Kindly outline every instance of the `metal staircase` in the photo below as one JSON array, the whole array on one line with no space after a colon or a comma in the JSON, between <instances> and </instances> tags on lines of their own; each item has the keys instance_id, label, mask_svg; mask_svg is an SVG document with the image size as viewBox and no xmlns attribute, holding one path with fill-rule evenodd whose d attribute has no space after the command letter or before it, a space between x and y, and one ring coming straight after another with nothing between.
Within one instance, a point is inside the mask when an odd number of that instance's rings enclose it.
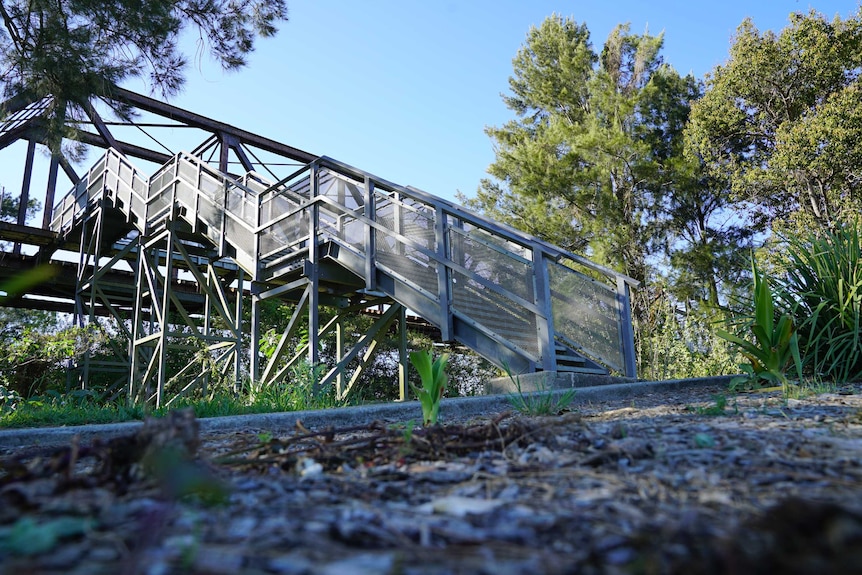
<instances>
[{"instance_id":1,"label":"metal staircase","mask_svg":"<svg viewBox=\"0 0 862 575\"><path fill-rule=\"evenodd\" d=\"M496 223L414 188L399 186L323 156L278 182L271 182L252 171L238 178L218 172L196 155L178 153L151 177L144 176L119 152L110 148L56 207L50 229L64 237L82 233L82 225L100 205L109 207L136 239L137 274L130 393L145 400L153 396L159 404L167 382L165 351L172 336L169 317L181 316L196 326L185 304L171 290L171 276L179 269L192 274L207 298L205 327L192 329L190 336L203 342L211 353L230 352L237 380L241 373L242 293L252 295L251 374L254 379L271 380L285 372L271 365L260 370L255 310L260 300L280 296L306 306L312 319L326 296L352 309L384 302L402 314L408 309L439 328L443 340L461 342L494 363L520 373L539 371L636 374L628 292L633 280L518 231ZM341 381L346 361L356 359L358 351L346 354L325 376L322 383L336 382L342 395L351 389ZM316 337L327 329L314 322L308 357L314 360ZM398 315L393 312L381 318L381 330Z\"/></svg>"}]
</instances>

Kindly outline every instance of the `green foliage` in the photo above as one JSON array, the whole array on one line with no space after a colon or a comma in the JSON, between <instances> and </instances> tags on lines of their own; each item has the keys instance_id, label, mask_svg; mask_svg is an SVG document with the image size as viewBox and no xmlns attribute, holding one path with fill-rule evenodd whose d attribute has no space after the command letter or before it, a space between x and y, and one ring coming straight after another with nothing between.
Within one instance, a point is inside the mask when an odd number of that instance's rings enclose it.
<instances>
[{"instance_id":1,"label":"green foliage","mask_svg":"<svg viewBox=\"0 0 862 575\"><path fill-rule=\"evenodd\" d=\"M175 499L196 501L208 506L219 505L227 502L229 494L228 487L209 470L191 459L188 453L174 446L166 446L158 450L146 454L143 462L143 467L150 476L157 480L165 494Z\"/></svg>"},{"instance_id":2,"label":"green foliage","mask_svg":"<svg viewBox=\"0 0 862 575\"><path fill-rule=\"evenodd\" d=\"M226 70L240 69L254 48L256 38L275 35L277 23L287 19L286 0L209 0L167 0L107 2L103 0L60 0L51 3L20 0L4 0L0 5L3 27L0 31L0 86L7 97L18 97L24 103L52 95L45 125L45 143L55 153L60 153L64 137L74 141L74 124L89 121L88 109L90 98L111 96L115 86L136 78L143 79L165 98L179 93L184 82L187 62L180 40L187 30L192 29L212 58ZM106 100L112 104L119 116L128 117L131 109L113 100ZM62 152L73 159L83 154L80 146L67 147Z\"/></svg>"},{"instance_id":3,"label":"green foliage","mask_svg":"<svg viewBox=\"0 0 862 575\"><path fill-rule=\"evenodd\" d=\"M448 354L444 354L432 360L433 356L432 352L425 350L411 352L409 356L411 362L417 370L422 384L421 388L410 383L421 404L423 415L423 425L432 425L437 423L440 407L440 402L445 392L448 379L446 371L448 360Z\"/></svg>"},{"instance_id":4,"label":"green foliage","mask_svg":"<svg viewBox=\"0 0 862 575\"><path fill-rule=\"evenodd\" d=\"M51 94L65 101L79 101L92 95L104 95L111 85L148 74L152 86L166 94L175 94L182 85L186 59L178 46L180 37L187 28L194 28L209 48L210 55L227 70L245 66L247 55L253 51L255 37L275 35L277 23L288 18L285 0L239 2L224 0L205 2L193 0L161 0L146 2L106 2L99 0L72 1L64 0L50 4L10 0L0 3L0 12L6 29L0 40L0 59L5 74L0 78L7 92L26 91L40 95Z\"/></svg>"},{"instance_id":5,"label":"green foliage","mask_svg":"<svg viewBox=\"0 0 862 575\"><path fill-rule=\"evenodd\" d=\"M14 411L23 399L19 393L13 389L9 389L4 385L0 384L0 413L5 413L9 411Z\"/></svg>"},{"instance_id":6,"label":"green foliage","mask_svg":"<svg viewBox=\"0 0 862 575\"><path fill-rule=\"evenodd\" d=\"M812 396L829 393L835 393L839 388L835 383L825 382L817 378L813 378L803 380L795 384L792 384L783 390L785 399L801 399Z\"/></svg>"},{"instance_id":7,"label":"green foliage","mask_svg":"<svg viewBox=\"0 0 862 575\"><path fill-rule=\"evenodd\" d=\"M258 441L262 445L266 445L270 443L274 438L274 434L271 432L260 432L257 436Z\"/></svg>"},{"instance_id":8,"label":"green foliage","mask_svg":"<svg viewBox=\"0 0 862 575\"><path fill-rule=\"evenodd\" d=\"M350 392L350 401L373 402L395 401L399 399L399 350L400 339L395 331L383 334L372 361L367 364ZM498 374L493 365L474 353L456 349L449 354L447 369L451 382L458 382L447 391L451 394L474 395L482 390L485 382ZM281 330L271 326L284 326L289 320L293 311L293 306L271 300L264 301L261 323L264 327L260 348L268 360L274 352L281 336ZM370 328L376 318L362 314L357 314L343 318L342 331L345 343L357 339ZM335 329L321 336L319 363L332 367L336 362L336 352ZM286 353L277 367L284 366L294 353L303 351L308 339L307 328L298 328L285 345L294 352ZM408 348L417 349L431 347L432 341L425 335L408 329ZM338 310L334 308L320 307L320 323L324 324L331 319ZM355 369L362 361L361 353L345 368L348 373Z\"/></svg>"},{"instance_id":9,"label":"green foliage","mask_svg":"<svg viewBox=\"0 0 862 575\"><path fill-rule=\"evenodd\" d=\"M858 220L835 230L818 235L812 234L787 239L788 266L782 288L782 297L799 326L799 338L806 369L817 377L824 377L838 382L862 380L862 245Z\"/></svg>"},{"instance_id":10,"label":"green foliage","mask_svg":"<svg viewBox=\"0 0 862 575\"><path fill-rule=\"evenodd\" d=\"M513 94L503 99L519 118L502 127L485 130L494 141L498 154L488 173L500 182L484 181L478 198L469 204L529 232L578 252L589 250L592 257L642 281L645 277L643 246L648 243L648 232L642 223L645 214L655 202L658 175L667 165L659 155L667 148L657 143L678 128L658 119L669 115L653 111L654 106L679 105L673 97L661 102L655 77L674 74L661 66L660 53L663 37L631 35L628 26L618 26L610 35L600 54L593 52L587 27L555 15L529 31L527 41L513 61L514 72L509 82Z\"/></svg>"},{"instance_id":11,"label":"green foliage","mask_svg":"<svg viewBox=\"0 0 862 575\"><path fill-rule=\"evenodd\" d=\"M694 443L696 448L702 449L706 449L715 447L716 442L714 437L712 435L705 433L701 432L695 434L694 439Z\"/></svg>"},{"instance_id":12,"label":"green foliage","mask_svg":"<svg viewBox=\"0 0 862 575\"><path fill-rule=\"evenodd\" d=\"M264 386L259 383L250 383L247 389L246 404L250 409L256 412L279 412L321 409L338 406L339 402L335 399L334 389L317 390L317 385L325 368L324 365L311 366L306 360L297 363L290 371L289 377Z\"/></svg>"},{"instance_id":13,"label":"green foliage","mask_svg":"<svg viewBox=\"0 0 862 575\"><path fill-rule=\"evenodd\" d=\"M654 381L723 375L737 372L738 357L727 342L716 335L715 324L723 317L723 313L706 308L698 309L684 309L669 292L665 285L657 283L643 289L649 296L646 312L637 327L636 351L638 356L638 373L640 378Z\"/></svg>"},{"instance_id":14,"label":"green foliage","mask_svg":"<svg viewBox=\"0 0 862 575\"><path fill-rule=\"evenodd\" d=\"M145 414L142 407L128 407L124 401L109 402L88 390L78 390L68 393L60 393L50 389L46 394L26 399L18 398L14 401L0 402L0 428L38 427L111 423L133 420L142 420Z\"/></svg>"},{"instance_id":15,"label":"green foliage","mask_svg":"<svg viewBox=\"0 0 862 575\"><path fill-rule=\"evenodd\" d=\"M739 365L745 374L731 381L732 389L741 384L757 387L763 382L775 385L787 386L788 382L785 372L788 363L793 360L798 377L802 380L802 367L796 330L792 316L786 313L781 314L777 322L773 293L767 278L763 276L752 257L753 287L753 318L746 323L754 341L749 341L723 330L717 330L718 335L737 347L750 363Z\"/></svg>"},{"instance_id":16,"label":"green foliage","mask_svg":"<svg viewBox=\"0 0 862 575\"><path fill-rule=\"evenodd\" d=\"M509 81L511 92L504 101L517 117L502 126L485 129L494 142L496 157L474 199L461 198L467 205L497 219L647 283L656 275L651 262L665 256L679 301L708 302L711 307L719 308L723 289L732 288L741 264L732 255L750 241L751 233L740 219L728 219L724 213L729 201L723 179L707 177L699 159L686 155L683 134L692 101L701 96L701 85L691 76L682 77L662 60L663 35L633 34L627 24L615 27L599 52L593 48L587 26L556 15L531 30L513 62L513 73ZM632 303L635 319L642 320L648 312L646 295L636 290ZM639 320L643 333L651 333L651 325Z\"/></svg>"},{"instance_id":17,"label":"green foliage","mask_svg":"<svg viewBox=\"0 0 862 575\"><path fill-rule=\"evenodd\" d=\"M449 352L449 360L447 364L447 372L453 385L449 386L447 393L451 396L472 396L484 394L485 385L487 381L499 375L499 369L494 365L474 352L456 348Z\"/></svg>"},{"instance_id":18,"label":"green foliage","mask_svg":"<svg viewBox=\"0 0 862 575\"><path fill-rule=\"evenodd\" d=\"M703 98L693 105L687 135L693 150L703 158L713 175L721 179L727 178L735 198L753 204L763 224L799 211L809 214L821 226L834 225L844 214L858 212L860 205L858 169L862 155L858 143L862 138L862 113L859 106L858 70L862 62L862 11L844 20L836 17L831 23L825 16L812 11L807 14L791 13L790 26L777 34L771 31L761 33L748 18L739 27L727 62L715 68L707 79L707 90Z\"/></svg>"},{"instance_id":19,"label":"green foliage","mask_svg":"<svg viewBox=\"0 0 862 575\"><path fill-rule=\"evenodd\" d=\"M86 351L98 349L106 340L106 335L98 326L76 327L60 327L56 314L0 309L0 318L8 320L6 325L0 329L0 384L8 390L13 390L23 397L42 394L50 389L64 389L66 380L65 366L68 361L77 358Z\"/></svg>"},{"instance_id":20,"label":"green foliage","mask_svg":"<svg viewBox=\"0 0 862 575\"><path fill-rule=\"evenodd\" d=\"M557 415L566 410L574 402L576 390L572 389L567 390L561 394L557 394L553 391L546 389L546 382L542 378L538 390L534 392L523 392L520 376L513 374L508 366L504 364L504 370L516 388L516 392L509 394L507 399L514 409L523 414L532 416Z\"/></svg>"},{"instance_id":21,"label":"green foliage","mask_svg":"<svg viewBox=\"0 0 862 575\"><path fill-rule=\"evenodd\" d=\"M17 222L20 205L20 197L16 197L11 195L0 193L0 220L7 221ZM35 199L29 199L25 212L25 221L30 220L41 208L41 204Z\"/></svg>"},{"instance_id":22,"label":"green foliage","mask_svg":"<svg viewBox=\"0 0 862 575\"><path fill-rule=\"evenodd\" d=\"M30 288L34 286L51 280L57 269L47 264L43 264L18 274L12 278L0 284L0 306L5 305L4 300L10 300L26 292Z\"/></svg>"},{"instance_id":23,"label":"green foliage","mask_svg":"<svg viewBox=\"0 0 862 575\"><path fill-rule=\"evenodd\" d=\"M120 422L130 420L141 420L146 415L160 417L175 409L192 408L197 418L260 413L321 409L343 405L334 398L334 389L315 391L315 383L319 380L320 368L312 369L304 362L293 369L290 379L262 388L248 388L240 395L223 389L206 397L180 397L169 406L149 411L140 406L128 406L122 397L115 401L107 401L105 397L92 390L76 390L66 393L48 390L42 395L24 399L12 390L0 385L0 427L30 427Z\"/></svg>"}]
</instances>

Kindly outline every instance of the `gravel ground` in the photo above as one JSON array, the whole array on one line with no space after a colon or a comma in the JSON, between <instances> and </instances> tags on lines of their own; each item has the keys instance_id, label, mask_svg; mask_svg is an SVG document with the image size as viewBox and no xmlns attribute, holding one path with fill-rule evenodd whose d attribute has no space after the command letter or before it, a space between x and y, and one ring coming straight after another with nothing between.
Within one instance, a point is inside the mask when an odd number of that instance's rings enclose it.
<instances>
[{"instance_id":1,"label":"gravel ground","mask_svg":"<svg viewBox=\"0 0 862 575\"><path fill-rule=\"evenodd\" d=\"M785 400L777 392L729 396L723 386L703 385L579 403L574 409L549 417L527 417L503 411L453 416L441 427L411 428L402 419L362 421L334 427L300 422L292 429L261 426L205 431L189 413L150 423L127 435L54 447L7 449L0 472L0 573L262 573L305 574L379 573L430 574L461 573L862 573L862 388L855 385L834 393Z\"/></svg>"}]
</instances>

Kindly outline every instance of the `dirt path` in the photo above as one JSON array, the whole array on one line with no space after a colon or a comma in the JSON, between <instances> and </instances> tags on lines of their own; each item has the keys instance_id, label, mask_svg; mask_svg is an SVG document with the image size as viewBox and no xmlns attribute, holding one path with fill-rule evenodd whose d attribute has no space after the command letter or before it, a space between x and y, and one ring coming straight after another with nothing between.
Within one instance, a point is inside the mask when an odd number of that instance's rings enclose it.
<instances>
[{"instance_id":1,"label":"dirt path","mask_svg":"<svg viewBox=\"0 0 862 575\"><path fill-rule=\"evenodd\" d=\"M862 388L857 386L837 393L784 401L777 393L726 397L720 388L697 388L579 406L577 411L541 418L498 413L452 422L438 428L409 430L395 422L368 423L341 429L300 429L282 436L245 432L198 434L195 419L183 416L149 427L136 436L40 453L18 452L20 466L7 456L0 473L0 573L340 573L530 573L862 573Z\"/></svg>"}]
</instances>

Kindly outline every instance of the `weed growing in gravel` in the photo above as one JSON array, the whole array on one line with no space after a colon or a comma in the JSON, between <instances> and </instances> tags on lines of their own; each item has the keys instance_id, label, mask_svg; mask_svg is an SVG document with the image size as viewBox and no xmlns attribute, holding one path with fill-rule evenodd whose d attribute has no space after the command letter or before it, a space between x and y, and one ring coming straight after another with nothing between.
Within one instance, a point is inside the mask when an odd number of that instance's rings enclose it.
<instances>
[{"instance_id":1,"label":"weed growing in gravel","mask_svg":"<svg viewBox=\"0 0 862 575\"><path fill-rule=\"evenodd\" d=\"M508 365L504 365L504 369L507 375L516 387L516 393L509 394L508 400L514 409L521 413L528 415L556 415L562 412L574 401L576 390L570 389L558 396L546 387L545 379L540 380L539 389L534 392L523 392L519 375L513 375Z\"/></svg>"},{"instance_id":2,"label":"weed growing in gravel","mask_svg":"<svg viewBox=\"0 0 862 575\"><path fill-rule=\"evenodd\" d=\"M715 446L716 442L713 436L707 433L700 432L694 435L694 441L695 447L702 449L708 448L712 448Z\"/></svg>"},{"instance_id":3,"label":"weed growing in gravel","mask_svg":"<svg viewBox=\"0 0 862 575\"><path fill-rule=\"evenodd\" d=\"M0 527L0 551L18 556L33 556L49 552L64 538L78 536L88 532L95 526L95 520L90 518L64 517L37 522L29 517L21 517L13 525Z\"/></svg>"},{"instance_id":4,"label":"weed growing in gravel","mask_svg":"<svg viewBox=\"0 0 862 575\"><path fill-rule=\"evenodd\" d=\"M273 440L274 436L271 432L262 432L257 434L257 438L260 444L263 445L269 444Z\"/></svg>"},{"instance_id":5,"label":"weed growing in gravel","mask_svg":"<svg viewBox=\"0 0 862 575\"><path fill-rule=\"evenodd\" d=\"M694 411L699 415L708 416L715 416L730 415L727 410L728 400L724 394L717 394L712 396L714 403L714 405L703 407L703 406L694 408L689 406L687 410ZM738 409L734 403L734 414L738 413Z\"/></svg>"},{"instance_id":6,"label":"weed growing in gravel","mask_svg":"<svg viewBox=\"0 0 862 575\"><path fill-rule=\"evenodd\" d=\"M821 380L802 380L804 381L787 386L784 391L784 395L785 399L801 399L826 393L833 393L837 391L839 386L834 383L829 382L825 382Z\"/></svg>"},{"instance_id":7,"label":"weed growing in gravel","mask_svg":"<svg viewBox=\"0 0 862 575\"><path fill-rule=\"evenodd\" d=\"M396 423L389 426L389 430L398 431L401 433L402 444L399 450L402 455L409 455L413 450L411 443L416 425L414 420L412 419L402 423Z\"/></svg>"},{"instance_id":8,"label":"weed growing in gravel","mask_svg":"<svg viewBox=\"0 0 862 575\"><path fill-rule=\"evenodd\" d=\"M425 350L411 352L409 358L419 374L422 386L421 388L411 384L422 406L423 418L423 425L431 425L436 424L439 416L440 403L446 388L448 378L446 371L448 360L448 354L444 354L432 361L432 352Z\"/></svg>"}]
</instances>

